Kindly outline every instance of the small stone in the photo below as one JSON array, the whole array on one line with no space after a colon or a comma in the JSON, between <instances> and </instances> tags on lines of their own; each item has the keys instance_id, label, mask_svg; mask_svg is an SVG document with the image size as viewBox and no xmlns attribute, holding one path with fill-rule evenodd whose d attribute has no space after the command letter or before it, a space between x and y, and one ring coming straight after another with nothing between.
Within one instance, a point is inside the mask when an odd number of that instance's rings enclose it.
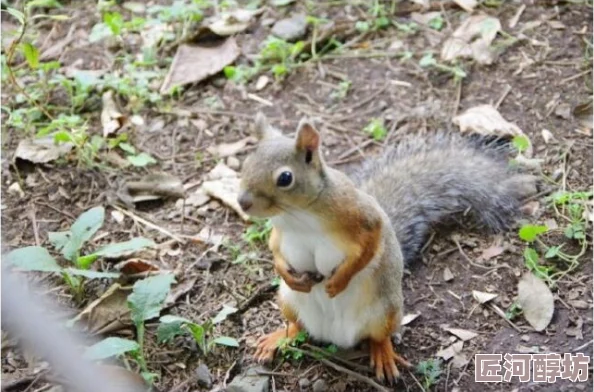
<instances>
[{"instance_id":1,"label":"small stone","mask_svg":"<svg viewBox=\"0 0 594 392\"><path fill-rule=\"evenodd\" d=\"M557 168L553 173L551 177L553 181L557 181L558 180L562 177L563 173L563 169L561 168Z\"/></svg>"},{"instance_id":2,"label":"small stone","mask_svg":"<svg viewBox=\"0 0 594 392\"><path fill-rule=\"evenodd\" d=\"M228 80L224 77L215 77L217 78L213 78L211 83L216 87L220 88L224 87L227 81Z\"/></svg>"},{"instance_id":3,"label":"small stone","mask_svg":"<svg viewBox=\"0 0 594 392\"><path fill-rule=\"evenodd\" d=\"M239 170L241 167L241 163L238 158L231 156L227 158L227 162L226 163L228 167L234 170Z\"/></svg>"},{"instance_id":4,"label":"small stone","mask_svg":"<svg viewBox=\"0 0 594 392\"><path fill-rule=\"evenodd\" d=\"M526 335L522 335L521 338L522 341L527 342L530 340L530 336Z\"/></svg>"},{"instance_id":5,"label":"small stone","mask_svg":"<svg viewBox=\"0 0 594 392\"><path fill-rule=\"evenodd\" d=\"M298 380L299 387L301 392L305 392L308 391L311 383L310 382L307 378L302 378Z\"/></svg>"},{"instance_id":6,"label":"small stone","mask_svg":"<svg viewBox=\"0 0 594 392\"><path fill-rule=\"evenodd\" d=\"M209 370L207 366L204 364L200 364L196 370L196 377L199 385L205 388L210 389L212 386L212 375Z\"/></svg>"},{"instance_id":7,"label":"small stone","mask_svg":"<svg viewBox=\"0 0 594 392\"><path fill-rule=\"evenodd\" d=\"M289 18L280 20L275 23L271 31L273 35L284 40L289 41L295 41L299 39L305 35L307 27L307 20L305 14L297 14Z\"/></svg>"},{"instance_id":8,"label":"small stone","mask_svg":"<svg viewBox=\"0 0 594 392\"><path fill-rule=\"evenodd\" d=\"M236 376L226 388L226 392L268 392L270 388L270 377L268 376L259 374L258 371L265 371L265 369L261 367L253 367L247 369L243 374Z\"/></svg>"},{"instance_id":9,"label":"small stone","mask_svg":"<svg viewBox=\"0 0 594 392\"><path fill-rule=\"evenodd\" d=\"M560 117L564 119L569 119L571 116L571 108L569 104L565 103L561 103L556 107L554 112L556 116Z\"/></svg>"},{"instance_id":10,"label":"small stone","mask_svg":"<svg viewBox=\"0 0 594 392\"><path fill-rule=\"evenodd\" d=\"M453 278L454 280L454 276L450 269L447 267L446 267L443 272L443 280L447 282L452 280Z\"/></svg>"},{"instance_id":11,"label":"small stone","mask_svg":"<svg viewBox=\"0 0 594 392\"><path fill-rule=\"evenodd\" d=\"M319 379L315 381L313 385L313 392L325 392L327 391L327 387L326 383L323 379Z\"/></svg>"}]
</instances>

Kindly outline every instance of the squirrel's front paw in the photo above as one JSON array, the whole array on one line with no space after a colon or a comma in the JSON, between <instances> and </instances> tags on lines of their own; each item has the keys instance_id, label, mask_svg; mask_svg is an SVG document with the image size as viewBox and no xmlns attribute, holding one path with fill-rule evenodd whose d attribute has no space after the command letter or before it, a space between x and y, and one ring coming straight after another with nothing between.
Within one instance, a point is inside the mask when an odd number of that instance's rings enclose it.
<instances>
[{"instance_id":1,"label":"squirrel's front paw","mask_svg":"<svg viewBox=\"0 0 594 392\"><path fill-rule=\"evenodd\" d=\"M326 286L326 292L331 299L340 293L345 290L348 284L348 280L342 279L334 275L327 281L325 288Z\"/></svg>"},{"instance_id":2,"label":"squirrel's front paw","mask_svg":"<svg viewBox=\"0 0 594 392\"><path fill-rule=\"evenodd\" d=\"M314 285L319 282L314 275L308 272L299 273L295 272L291 272L291 273L283 277L285 282L292 290L305 293L309 293Z\"/></svg>"}]
</instances>

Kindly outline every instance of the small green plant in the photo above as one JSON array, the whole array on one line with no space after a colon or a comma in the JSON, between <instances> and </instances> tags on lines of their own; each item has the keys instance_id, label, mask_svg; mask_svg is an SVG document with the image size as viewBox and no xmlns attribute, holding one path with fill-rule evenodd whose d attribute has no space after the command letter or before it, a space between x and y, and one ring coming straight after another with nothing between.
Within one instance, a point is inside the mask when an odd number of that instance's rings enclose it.
<instances>
[{"instance_id":1,"label":"small green plant","mask_svg":"<svg viewBox=\"0 0 594 392\"><path fill-rule=\"evenodd\" d=\"M371 136L374 140L379 141L384 140L387 135L387 130L385 127L383 119L374 119L362 130Z\"/></svg>"},{"instance_id":2,"label":"small green plant","mask_svg":"<svg viewBox=\"0 0 594 392\"><path fill-rule=\"evenodd\" d=\"M528 150L531 144L531 143L528 137L524 135L516 135L512 140L512 145L517 149L518 153L523 153L524 151Z\"/></svg>"},{"instance_id":3,"label":"small green plant","mask_svg":"<svg viewBox=\"0 0 594 392\"><path fill-rule=\"evenodd\" d=\"M427 391L434 385L438 382L439 378L442 373L442 364L441 360L435 359L430 359L423 361L419 362L416 368L416 373L421 376L421 383L425 391Z\"/></svg>"},{"instance_id":4,"label":"small green plant","mask_svg":"<svg viewBox=\"0 0 594 392\"><path fill-rule=\"evenodd\" d=\"M270 235L272 228L272 222L268 219L263 220L254 220L252 224L246 230L243 235L243 239L247 242L252 245L260 243L266 243Z\"/></svg>"},{"instance_id":5,"label":"small green plant","mask_svg":"<svg viewBox=\"0 0 594 392\"><path fill-rule=\"evenodd\" d=\"M308 340L308 335L306 331L300 331L294 338L290 338L282 339L279 343L278 347L284 358L288 359L299 360L304 357L303 351L298 348Z\"/></svg>"},{"instance_id":6,"label":"small green plant","mask_svg":"<svg viewBox=\"0 0 594 392\"><path fill-rule=\"evenodd\" d=\"M433 18L428 22L428 26L433 29L439 31L443 28L445 22L444 21L443 17L440 15L437 16Z\"/></svg>"},{"instance_id":7,"label":"small green plant","mask_svg":"<svg viewBox=\"0 0 594 392\"><path fill-rule=\"evenodd\" d=\"M114 337L110 337L103 340L88 348L85 355L88 359L99 360L120 356L127 354L138 364L142 377L149 383L153 383L158 376L158 374L150 372L147 366L144 354L145 321L158 317L175 278L173 274L165 274L149 277L138 281L134 284L132 293L127 297L127 303L130 310L131 318L136 328L136 341Z\"/></svg>"},{"instance_id":8,"label":"small green plant","mask_svg":"<svg viewBox=\"0 0 594 392\"><path fill-rule=\"evenodd\" d=\"M419 62L419 65L424 68L433 68L438 70L444 72L451 74L456 82L458 82L467 76L466 72L458 65L450 66L440 63L435 59L432 53L426 53Z\"/></svg>"},{"instance_id":9,"label":"small green plant","mask_svg":"<svg viewBox=\"0 0 594 392\"><path fill-rule=\"evenodd\" d=\"M238 347L239 343L233 337L221 336L214 338L211 337L214 331L214 326L222 322L230 315L238 311L237 309L223 304L223 309L213 318L201 324L195 323L187 319L181 317L169 315L161 317L157 333L159 343L166 343L171 341L174 337L188 333L192 336L200 350L204 355L208 355L212 350L213 346L220 345L230 347Z\"/></svg>"},{"instance_id":10,"label":"small green plant","mask_svg":"<svg viewBox=\"0 0 594 392\"><path fill-rule=\"evenodd\" d=\"M505 313L505 315L508 320L512 320L519 316L522 312L521 306L516 302L513 302L508 308Z\"/></svg>"},{"instance_id":11,"label":"small green plant","mask_svg":"<svg viewBox=\"0 0 594 392\"><path fill-rule=\"evenodd\" d=\"M333 91L332 92L330 96L334 99L337 100L341 100L345 98L348 94L353 83L349 80L345 80L341 82L340 82L338 86L338 88Z\"/></svg>"},{"instance_id":12,"label":"small green plant","mask_svg":"<svg viewBox=\"0 0 594 392\"><path fill-rule=\"evenodd\" d=\"M94 271L90 269L93 263L100 257L119 257L154 245L153 241L140 237L124 242L110 244L88 254L80 254L86 242L90 240L103 224L105 211L103 207L95 207L81 214L71 227L69 231L49 233L49 240L52 245L72 266L68 267L61 267L53 256L44 248L40 246L31 246L14 250L6 256L9 263L23 270L30 271L51 272L60 274L78 302L82 301L84 294L84 287L85 279L110 278L118 278L120 273L102 272Z\"/></svg>"}]
</instances>

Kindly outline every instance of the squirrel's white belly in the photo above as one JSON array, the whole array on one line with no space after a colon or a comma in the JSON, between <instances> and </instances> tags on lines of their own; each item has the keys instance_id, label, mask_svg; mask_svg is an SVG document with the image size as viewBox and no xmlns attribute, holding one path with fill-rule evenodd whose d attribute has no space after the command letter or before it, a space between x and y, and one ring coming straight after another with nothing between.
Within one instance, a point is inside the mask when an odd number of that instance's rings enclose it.
<instances>
[{"instance_id":1,"label":"squirrel's white belly","mask_svg":"<svg viewBox=\"0 0 594 392\"><path fill-rule=\"evenodd\" d=\"M325 290L325 280L315 285L309 293L302 293L291 290L282 280L280 287L281 300L289 305L297 314L301 323L312 337L319 340L336 344L341 347L351 347L358 343L367 327L383 311L379 303L367 303L367 298L361 291L361 281L368 278L371 268L367 268L355 276L344 291L333 298L329 298ZM328 278L336 267L344 261L345 254L323 230L316 218L304 212L292 212L289 216L285 215L273 218L273 224L282 231L280 250L287 262L298 272L310 271L320 273Z\"/></svg>"},{"instance_id":2,"label":"squirrel's white belly","mask_svg":"<svg viewBox=\"0 0 594 392\"><path fill-rule=\"evenodd\" d=\"M366 300L362 295L359 282L365 278L368 272L364 271L356 275L344 291L333 298L329 298L325 291L325 281L315 285L310 293L301 293L292 290L281 280L280 293L281 300L289 305L297 314L300 322L312 338L322 341L335 344L340 347L345 348L353 347L364 337L369 325L377 320L377 314L381 314L384 310L379 302L363 304Z\"/></svg>"}]
</instances>

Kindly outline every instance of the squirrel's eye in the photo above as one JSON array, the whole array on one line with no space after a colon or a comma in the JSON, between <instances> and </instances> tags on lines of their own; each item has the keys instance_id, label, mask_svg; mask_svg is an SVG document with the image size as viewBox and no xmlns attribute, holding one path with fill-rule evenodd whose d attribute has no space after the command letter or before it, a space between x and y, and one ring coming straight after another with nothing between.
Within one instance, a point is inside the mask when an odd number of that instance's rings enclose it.
<instances>
[{"instance_id":1,"label":"squirrel's eye","mask_svg":"<svg viewBox=\"0 0 594 392\"><path fill-rule=\"evenodd\" d=\"M277 180L277 186L283 188L288 187L292 184L293 180L293 176L291 172L287 171L283 171L278 177Z\"/></svg>"}]
</instances>

